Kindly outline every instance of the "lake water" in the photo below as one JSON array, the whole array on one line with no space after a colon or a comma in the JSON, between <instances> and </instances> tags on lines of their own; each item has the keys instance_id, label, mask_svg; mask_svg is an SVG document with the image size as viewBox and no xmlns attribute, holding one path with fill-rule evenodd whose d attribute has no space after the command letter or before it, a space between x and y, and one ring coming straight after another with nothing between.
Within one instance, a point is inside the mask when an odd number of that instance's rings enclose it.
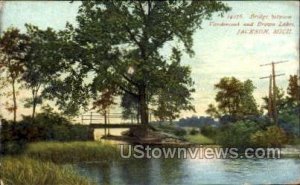
<instances>
[{"instance_id":1,"label":"lake water","mask_svg":"<svg viewBox=\"0 0 300 185\"><path fill-rule=\"evenodd\" d=\"M234 159L236 160L228 159L138 159L124 160L110 164L96 163L81 164L76 167L82 175L90 177L91 179L99 184L121 184L140 185L177 184L253 184L279 184L300 182L300 159L284 158L286 159Z\"/></svg>"}]
</instances>

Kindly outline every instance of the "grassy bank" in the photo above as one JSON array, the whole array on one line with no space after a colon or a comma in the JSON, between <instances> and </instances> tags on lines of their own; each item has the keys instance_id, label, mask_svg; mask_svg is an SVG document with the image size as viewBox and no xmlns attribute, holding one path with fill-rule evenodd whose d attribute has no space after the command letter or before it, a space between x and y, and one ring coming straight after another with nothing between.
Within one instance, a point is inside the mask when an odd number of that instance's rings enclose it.
<instances>
[{"instance_id":1,"label":"grassy bank","mask_svg":"<svg viewBox=\"0 0 300 185\"><path fill-rule=\"evenodd\" d=\"M117 160L119 157L118 146L110 144L106 142L90 142L43 142L29 143L22 154L18 155L1 157L1 163L0 178L4 183L6 185L77 185L93 185L87 178L80 176L71 165L61 165L64 164L91 161L107 161Z\"/></svg>"},{"instance_id":2,"label":"grassy bank","mask_svg":"<svg viewBox=\"0 0 300 185\"><path fill-rule=\"evenodd\" d=\"M215 144L215 142L211 139L201 134L197 134L195 135L188 135L184 138L188 141L195 144L199 144L208 145Z\"/></svg>"},{"instance_id":3,"label":"grassy bank","mask_svg":"<svg viewBox=\"0 0 300 185\"><path fill-rule=\"evenodd\" d=\"M29 157L33 159L36 159L44 161L48 161L61 164L64 163L71 163L91 161L109 161L117 159L119 157L118 146L114 145L104 142L95 142L89 141L91 142L40 142L28 144L28 145L24 153L24 155Z\"/></svg>"},{"instance_id":4,"label":"grassy bank","mask_svg":"<svg viewBox=\"0 0 300 185\"><path fill-rule=\"evenodd\" d=\"M95 184L91 182L86 178L81 176L70 166L63 166L57 165L51 162L44 162L36 160L31 159L28 157L20 156L18 157L6 157L1 159L1 163L0 178L5 185L91 185Z\"/></svg>"}]
</instances>

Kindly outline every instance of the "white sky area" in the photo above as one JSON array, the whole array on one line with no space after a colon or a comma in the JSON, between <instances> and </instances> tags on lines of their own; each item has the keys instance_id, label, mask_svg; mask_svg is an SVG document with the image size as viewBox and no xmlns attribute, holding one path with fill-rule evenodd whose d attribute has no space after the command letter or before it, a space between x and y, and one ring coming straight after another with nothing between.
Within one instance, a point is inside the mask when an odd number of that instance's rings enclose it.
<instances>
[{"instance_id":1,"label":"white sky area","mask_svg":"<svg viewBox=\"0 0 300 185\"><path fill-rule=\"evenodd\" d=\"M182 60L185 65L191 66L192 70L192 77L195 82L195 87L196 91L193 95L194 99L193 103L196 108L196 113L190 112L182 112L182 117L194 115L205 115L205 111L209 103L214 103L214 99L216 92L214 86L223 76L233 76L242 80L251 79L256 87L254 95L259 105L262 103L261 97L268 95L268 79L260 80L259 77L270 75L271 70L271 66L261 67L259 65L275 61L287 60L290 62L276 65L276 73L285 73L285 76L276 77L278 86L286 90L288 82L289 75L297 74L299 58L299 1L261 1L244 2L238 1L225 2L232 10L222 18L215 16L210 20L205 20L202 25L203 29L197 30L194 34L194 46L195 56L192 58L184 54ZM4 30L11 26L18 28L25 32L25 23L29 23L37 26L43 29L51 27L57 30L64 28L67 21L76 25L76 17L78 8L81 2L77 1L71 3L68 1L47 1L43 2L35 1L7 1L2 8L2 19L0 19L2 27L0 30ZM209 26L209 22L239 22L235 20L228 20L227 15L234 15L243 14L243 19L239 20L240 22L251 21L249 18L252 13L256 14L293 16L288 20L294 24L291 34L275 35L236 35L238 28L234 27L217 27ZM18 110L19 114L30 114L31 110L23 108L20 101ZM5 117L12 118L12 114L8 114L2 106L1 110ZM30 92L21 91L20 97L30 96ZM169 51L168 46L162 50L164 55L168 55ZM8 101L2 97L1 102ZM263 22L272 22L272 20L266 20ZM121 112L117 108L114 112Z\"/></svg>"}]
</instances>

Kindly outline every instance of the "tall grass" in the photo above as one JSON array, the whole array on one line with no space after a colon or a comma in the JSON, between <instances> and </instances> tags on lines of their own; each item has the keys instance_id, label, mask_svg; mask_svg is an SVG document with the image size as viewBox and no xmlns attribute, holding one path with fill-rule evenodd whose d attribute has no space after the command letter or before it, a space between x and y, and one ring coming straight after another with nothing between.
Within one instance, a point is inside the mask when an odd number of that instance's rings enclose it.
<instances>
[{"instance_id":1,"label":"tall grass","mask_svg":"<svg viewBox=\"0 0 300 185\"><path fill-rule=\"evenodd\" d=\"M86 178L81 176L70 166L65 166L57 165L51 162L43 162L36 160L31 159L27 157L22 156L20 157L6 157L1 159L1 163L0 178L5 185L91 185L95 184L91 182Z\"/></svg>"},{"instance_id":2,"label":"tall grass","mask_svg":"<svg viewBox=\"0 0 300 185\"><path fill-rule=\"evenodd\" d=\"M33 159L36 159L44 161L49 161L60 164L65 163L72 163L92 161L111 161L119 158L118 146L114 145L104 142L94 142L90 141L90 142L84 141L86 142L45 142L29 143L25 151L24 155L29 157Z\"/></svg>"}]
</instances>

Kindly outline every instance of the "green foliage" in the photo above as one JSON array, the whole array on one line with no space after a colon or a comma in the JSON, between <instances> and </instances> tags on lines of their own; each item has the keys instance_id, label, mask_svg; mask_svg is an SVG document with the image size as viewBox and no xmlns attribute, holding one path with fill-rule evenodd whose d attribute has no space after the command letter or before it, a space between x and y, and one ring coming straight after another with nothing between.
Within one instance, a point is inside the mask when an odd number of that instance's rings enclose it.
<instances>
[{"instance_id":1,"label":"green foliage","mask_svg":"<svg viewBox=\"0 0 300 185\"><path fill-rule=\"evenodd\" d=\"M219 83L215 84L215 88L218 90L217 94L215 98L216 102L218 103L216 108L214 105L210 104L206 112L212 116L216 117L220 117L226 115L228 115L238 119L242 118L246 116L255 115L259 115L258 107L255 100L253 96L253 92L255 88L251 80L247 80L243 82L239 80L234 77L223 77Z\"/></svg>"},{"instance_id":2,"label":"green foliage","mask_svg":"<svg viewBox=\"0 0 300 185\"><path fill-rule=\"evenodd\" d=\"M57 165L50 162L43 162L36 160L31 159L27 157L6 157L1 159L1 166L0 175L1 179L5 185L91 185L95 184L85 177L80 176L75 170L72 166L68 165L62 166Z\"/></svg>"},{"instance_id":3,"label":"green foliage","mask_svg":"<svg viewBox=\"0 0 300 185\"><path fill-rule=\"evenodd\" d=\"M192 128L191 132L190 130L190 135L195 135L199 134L199 130L197 130L194 128Z\"/></svg>"},{"instance_id":4,"label":"green foliage","mask_svg":"<svg viewBox=\"0 0 300 185\"><path fill-rule=\"evenodd\" d=\"M42 101L45 95L44 87L50 84L52 80L56 78L59 72L62 67L60 62L61 58L61 51L57 48L60 48L60 44L59 39L56 32L50 28L48 28L45 30L41 30L35 26L26 24L27 34L30 39L30 50L26 53L24 63L24 73L22 74L22 78L25 87L31 91L32 98L26 98L26 107L32 107L32 119L35 115L36 106L42 103Z\"/></svg>"},{"instance_id":5,"label":"green foliage","mask_svg":"<svg viewBox=\"0 0 300 185\"><path fill-rule=\"evenodd\" d=\"M277 112L279 113L285 110L288 102L287 103L287 99L285 97L285 93L283 89L277 88L276 89L276 104ZM262 107L263 109L268 110L269 104L269 97L263 97L264 105ZM273 104L272 100L271 103L272 104Z\"/></svg>"},{"instance_id":6,"label":"green foliage","mask_svg":"<svg viewBox=\"0 0 300 185\"><path fill-rule=\"evenodd\" d=\"M211 139L210 138L205 136L201 134L196 134L198 135L188 135L184 138L188 141L194 144L205 144L203 145L215 144L215 142Z\"/></svg>"},{"instance_id":7,"label":"green foliage","mask_svg":"<svg viewBox=\"0 0 300 185\"><path fill-rule=\"evenodd\" d=\"M255 133L256 132L260 129L258 124L252 121L238 121L238 122L230 124L228 127L223 130L219 132L216 138L217 143L223 146L230 147L236 147L241 148L248 147L252 145L250 138L251 134Z\"/></svg>"},{"instance_id":8,"label":"green foliage","mask_svg":"<svg viewBox=\"0 0 300 185\"><path fill-rule=\"evenodd\" d=\"M3 153L7 155L17 155L22 153L26 147L26 142L21 140L22 141L11 141L1 142L1 149L0 153L2 154Z\"/></svg>"},{"instance_id":9,"label":"green foliage","mask_svg":"<svg viewBox=\"0 0 300 185\"><path fill-rule=\"evenodd\" d=\"M288 89L287 87L287 92L290 97L291 100L295 102L300 101L300 88L298 83L298 79L297 75L290 75Z\"/></svg>"},{"instance_id":10,"label":"green foliage","mask_svg":"<svg viewBox=\"0 0 300 185\"><path fill-rule=\"evenodd\" d=\"M62 49L66 63L67 72L71 72L63 79L58 79L55 84L54 89L53 96L63 100L58 102L62 108L71 108L75 110L81 105L85 103L90 94L95 97L106 88L108 84L116 89L117 94L122 96L126 92L138 99L141 123L148 124L148 104L160 96L164 96L166 87L181 93L184 96L176 95L172 95L183 102L183 107L178 107L179 111L190 106L190 94L193 90L190 77L190 73L188 68L180 65L180 49L193 56L192 44L193 46L193 34L195 30L201 28L202 20L211 18L213 13L217 12L222 13L230 9L221 2L212 1L118 1L83 1L78 12L76 28L68 23L67 29L59 33L64 42ZM160 52L167 42L173 43L169 41L177 41L176 44L183 47L178 49L174 47L172 56L165 56ZM168 102L176 112L176 107L172 102ZM84 83L88 76L91 83Z\"/></svg>"},{"instance_id":11,"label":"green foliage","mask_svg":"<svg viewBox=\"0 0 300 185\"><path fill-rule=\"evenodd\" d=\"M184 136L188 133L187 132L185 129L180 128L176 128L174 134L177 136L181 136L179 137Z\"/></svg>"},{"instance_id":12,"label":"green foliage","mask_svg":"<svg viewBox=\"0 0 300 185\"><path fill-rule=\"evenodd\" d=\"M216 135L218 131L218 128L213 127L209 125L204 125L206 126L201 127L201 134L210 138L215 138Z\"/></svg>"},{"instance_id":13,"label":"green foliage","mask_svg":"<svg viewBox=\"0 0 300 185\"><path fill-rule=\"evenodd\" d=\"M7 154L16 154L21 152L25 147L27 142L40 141L86 141L91 139L90 131L89 127L85 125L81 125L73 124L65 118L60 115L56 113L51 113L41 113L37 115L33 123L31 117L26 117L21 121L14 124L10 122L3 121L2 126L1 133L1 146L2 144L1 152Z\"/></svg>"},{"instance_id":14,"label":"green foliage","mask_svg":"<svg viewBox=\"0 0 300 185\"><path fill-rule=\"evenodd\" d=\"M24 153L24 155L36 160L47 161L61 164L70 163L84 162L93 161L100 161L107 162L118 159L120 157L119 155L118 146L103 142L86 141L84 142L40 142L32 143L28 144L27 148Z\"/></svg>"},{"instance_id":15,"label":"green foliage","mask_svg":"<svg viewBox=\"0 0 300 185\"><path fill-rule=\"evenodd\" d=\"M260 130L252 134L251 135L250 140L252 145L258 147L280 147L287 143L288 139L283 129L277 126L271 126L266 128L268 129L266 130Z\"/></svg>"},{"instance_id":16,"label":"green foliage","mask_svg":"<svg viewBox=\"0 0 300 185\"><path fill-rule=\"evenodd\" d=\"M20 33L20 30L16 28L9 28L1 34L0 41L0 71L6 73L6 81L10 83L12 88L12 99L13 105L8 107L7 106L7 110L14 113L13 121L16 122L17 113L17 92L16 85L17 81L21 78L22 74L24 71L24 57L28 51L29 47L29 38L27 35Z\"/></svg>"},{"instance_id":17,"label":"green foliage","mask_svg":"<svg viewBox=\"0 0 300 185\"><path fill-rule=\"evenodd\" d=\"M294 109L294 111L289 111L287 110L283 111L279 114L280 126L283 127L287 134L289 134L295 136L300 136L300 130L299 132L300 126L300 122L299 113L296 112L297 109Z\"/></svg>"},{"instance_id":18,"label":"green foliage","mask_svg":"<svg viewBox=\"0 0 300 185\"><path fill-rule=\"evenodd\" d=\"M136 119L138 123L139 122L138 105L138 98L135 97L130 94L125 92L122 97L121 101L122 113L122 117L125 119Z\"/></svg>"},{"instance_id":19,"label":"green foliage","mask_svg":"<svg viewBox=\"0 0 300 185\"><path fill-rule=\"evenodd\" d=\"M192 98L191 95L192 92L195 92L195 88L189 88L192 87L194 83L190 77L191 75L191 69L188 67L180 65L179 58L178 61L174 60L169 67L165 77L168 81L168 86L158 91L157 99L154 100L153 103L157 108L154 110L154 114L159 120L164 121L168 120L171 122L175 119L179 117L180 110L191 111L195 111L194 107L191 103Z\"/></svg>"}]
</instances>

